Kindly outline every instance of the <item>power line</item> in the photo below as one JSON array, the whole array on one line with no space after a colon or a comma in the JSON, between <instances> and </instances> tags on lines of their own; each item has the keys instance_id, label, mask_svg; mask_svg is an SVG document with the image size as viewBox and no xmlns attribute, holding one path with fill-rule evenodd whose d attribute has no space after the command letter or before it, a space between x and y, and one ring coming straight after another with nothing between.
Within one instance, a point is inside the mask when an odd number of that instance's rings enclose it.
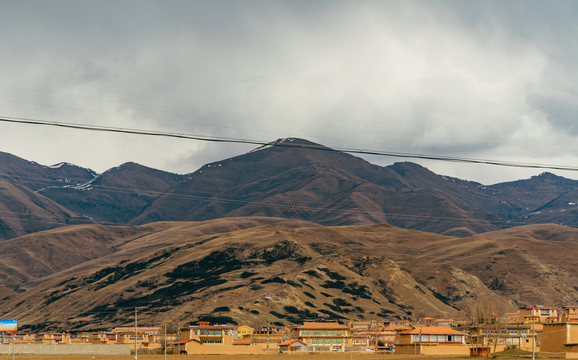
<instances>
[{"instance_id":1,"label":"power line","mask_svg":"<svg viewBox=\"0 0 578 360\"><path fill-rule=\"evenodd\" d=\"M176 138L210 142L250 144L263 146L267 145L272 146L327 151L338 151L352 154L371 155L402 158L420 159L463 163L491 165L508 167L574 171L578 171L578 167L561 165L520 162L484 159L426 154L417 154L401 152L386 151L366 149L359 149L335 147L331 148L315 144L296 144L289 142L275 142L260 140L212 136L206 135L190 134L138 129L103 126L87 124L69 123L26 118L10 117L0 117L0 122L34 125L50 126L82 130L140 135L154 136Z\"/></svg>"}]
</instances>

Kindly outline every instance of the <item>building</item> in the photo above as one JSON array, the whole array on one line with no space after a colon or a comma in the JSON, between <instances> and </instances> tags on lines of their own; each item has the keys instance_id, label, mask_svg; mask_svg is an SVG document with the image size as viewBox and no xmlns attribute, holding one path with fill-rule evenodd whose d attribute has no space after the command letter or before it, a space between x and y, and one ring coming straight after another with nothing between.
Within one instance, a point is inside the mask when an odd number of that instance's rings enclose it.
<instances>
[{"instance_id":1,"label":"building","mask_svg":"<svg viewBox=\"0 0 578 360\"><path fill-rule=\"evenodd\" d=\"M251 334L246 332L253 328L244 326L228 325L211 325L207 322L200 322L199 325L188 326L180 329L180 344L181 353L192 354L258 354L263 353L266 349L263 344L254 344L251 339ZM240 328L246 331L243 336L239 336L239 330Z\"/></svg>"},{"instance_id":2,"label":"building","mask_svg":"<svg viewBox=\"0 0 578 360\"><path fill-rule=\"evenodd\" d=\"M541 341L541 353L549 356L553 356L565 358L571 358L578 359L578 322L566 322L564 323L556 323L544 324Z\"/></svg>"},{"instance_id":3,"label":"building","mask_svg":"<svg viewBox=\"0 0 578 360\"><path fill-rule=\"evenodd\" d=\"M348 344L349 336L348 328L335 322L306 322L301 326L295 328L294 335L293 337L300 339L309 346L309 351L345 351L346 345Z\"/></svg>"},{"instance_id":4,"label":"building","mask_svg":"<svg viewBox=\"0 0 578 360\"><path fill-rule=\"evenodd\" d=\"M470 346L474 349L491 348L491 352L500 352L509 347L515 347L527 351L531 351L533 347L537 348L538 344L535 331L537 327L541 328L541 324L535 324L519 323L517 324L497 324L486 326L485 325L473 326L470 331Z\"/></svg>"},{"instance_id":5,"label":"building","mask_svg":"<svg viewBox=\"0 0 578 360\"><path fill-rule=\"evenodd\" d=\"M71 344L71 338L70 334L66 333L52 332L43 332L45 333L40 333L38 336L38 342L45 344Z\"/></svg>"},{"instance_id":6,"label":"building","mask_svg":"<svg viewBox=\"0 0 578 360\"><path fill-rule=\"evenodd\" d=\"M562 312L561 321L564 322L578 322L578 306L563 306L562 308Z\"/></svg>"},{"instance_id":7,"label":"building","mask_svg":"<svg viewBox=\"0 0 578 360\"><path fill-rule=\"evenodd\" d=\"M247 337L250 338L252 334L253 334L255 330L252 328L248 326L244 325L237 327L237 334L238 336L243 338Z\"/></svg>"},{"instance_id":8,"label":"building","mask_svg":"<svg viewBox=\"0 0 578 360\"><path fill-rule=\"evenodd\" d=\"M73 342L77 343L100 344L117 344L117 333L100 331L101 332L83 332L77 335L73 340Z\"/></svg>"},{"instance_id":9,"label":"building","mask_svg":"<svg viewBox=\"0 0 578 360\"><path fill-rule=\"evenodd\" d=\"M131 346L131 350L134 351L135 345L137 349L146 348L160 348L163 346L157 339L163 336L163 329L159 327L137 327L135 332L135 327L117 327L112 330L112 333L116 334L116 344L128 344ZM108 335L109 338L113 336Z\"/></svg>"},{"instance_id":10,"label":"building","mask_svg":"<svg viewBox=\"0 0 578 360\"><path fill-rule=\"evenodd\" d=\"M308 345L304 342L298 339L293 339L291 340L287 340L278 344L279 351L282 352L287 352L292 351L290 352L303 351L308 351Z\"/></svg>"},{"instance_id":11,"label":"building","mask_svg":"<svg viewBox=\"0 0 578 360\"><path fill-rule=\"evenodd\" d=\"M537 306L527 306L519 308L520 318L520 322L528 323L537 322L544 324L547 323L555 323L560 321L559 309L554 307L547 307L541 305Z\"/></svg>"},{"instance_id":12,"label":"building","mask_svg":"<svg viewBox=\"0 0 578 360\"><path fill-rule=\"evenodd\" d=\"M199 325L189 326L180 330L180 340L182 343L191 341L195 341L201 344L215 344L232 345L234 339L238 339L238 334L237 332L238 326L232 325L211 325L208 323L201 322Z\"/></svg>"},{"instance_id":13,"label":"building","mask_svg":"<svg viewBox=\"0 0 578 360\"><path fill-rule=\"evenodd\" d=\"M467 334L447 327L417 327L417 328L397 334L395 342L395 354L402 354L447 355L456 355L469 356L470 352L469 348L466 344L466 338Z\"/></svg>"}]
</instances>

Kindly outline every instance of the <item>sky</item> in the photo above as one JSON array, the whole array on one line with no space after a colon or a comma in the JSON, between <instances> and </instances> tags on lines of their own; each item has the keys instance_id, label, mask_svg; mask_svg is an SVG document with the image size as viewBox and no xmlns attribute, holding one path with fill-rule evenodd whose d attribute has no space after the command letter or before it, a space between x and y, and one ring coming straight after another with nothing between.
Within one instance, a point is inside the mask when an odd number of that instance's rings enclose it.
<instances>
[{"instance_id":1,"label":"sky","mask_svg":"<svg viewBox=\"0 0 578 360\"><path fill-rule=\"evenodd\" d=\"M66 1L0 0L0 44L0 116L266 141L295 136L333 147L535 163L546 165L578 166L578 21L578 1L487 0L469 1L259 0ZM129 161L175 173L190 173L207 163L246 153L257 146L86 131L0 122L0 150L45 165L68 162L100 172ZM523 179L547 171L578 180L578 172L512 168L409 159L437 173L488 184ZM367 155L366 161L385 166L404 159Z\"/></svg>"}]
</instances>

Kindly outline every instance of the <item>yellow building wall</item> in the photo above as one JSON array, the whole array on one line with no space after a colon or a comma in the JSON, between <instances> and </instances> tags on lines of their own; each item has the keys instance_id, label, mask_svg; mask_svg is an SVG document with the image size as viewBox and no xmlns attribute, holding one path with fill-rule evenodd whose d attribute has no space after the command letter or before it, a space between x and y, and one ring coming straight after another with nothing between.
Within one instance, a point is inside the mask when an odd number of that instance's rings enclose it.
<instances>
[{"instance_id":1,"label":"yellow building wall","mask_svg":"<svg viewBox=\"0 0 578 360\"><path fill-rule=\"evenodd\" d=\"M236 345L214 344L201 344L197 342L193 341L185 344L185 349L188 354L204 354L208 355L239 354L262 354L266 353L266 346L260 344L258 345ZM269 352L274 353L278 350L276 349L272 349L270 346Z\"/></svg>"},{"instance_id":2,"label":"yellow building wall","mask_svg":"<svg viewBox=\"0 0 578 360\"><path fill-rule=\"evenodd\" d=\"M414 354L431 355L450 355L469 356L470 352L469 347L463 344L421 344L421 353L419 345L415 345L396 345L395 354L408 355Z\"/></svg>"},{"instance_id":3,"label":"yellow building wall","mask_svg":"<svg viewBox=\"0 0 578 360\"><path fill-rule=\"evenodd\" d=\"M558 324L545 324L542 335L541 347L541 351L547 353L565 353L578 358L578 323L560 323Z\"/></svg>"},{"instance_id":4,"label":"yellow building wall","mask_svg":"<svg viewBox=\"0 0 578 360\"><path fill-rule=\"evenodd\" d=\"M237 335L240 337L245 337L253 334L254 330L251 328L247 326L240 326L237 330ZM244 333L242 332L245 331Z\"/></svg>"}]
</instances>

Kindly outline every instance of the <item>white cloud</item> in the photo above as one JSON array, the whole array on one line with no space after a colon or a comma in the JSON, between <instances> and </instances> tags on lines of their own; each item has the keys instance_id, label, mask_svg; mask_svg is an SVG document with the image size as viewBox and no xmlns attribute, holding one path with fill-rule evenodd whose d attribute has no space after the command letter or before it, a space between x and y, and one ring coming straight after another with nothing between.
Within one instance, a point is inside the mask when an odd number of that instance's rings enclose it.
<instances>
[{"instance_id":1,"label":"white cloud","mask_svg":"<svg viewBox=\"0 0 578 360\"><path fill-rule=\"evenodd\" d=\"M563 27L555 26L551 37L541 32L548 24L527 24L515 10L525 8L523 3L480 2L364 1L300 2L250 1L238 6L229 2L140 2L58 3L34 6L2 4L7 9L0 18L9 30L0 36L10 51L0 61L0 105L5 115L84 123L267 140L296 135L331 146L514 160L531 159L547 164L559 160L571 165L578 160L577 140L578 126L573 119L577 74L571 65L575 55L569 35L552 42ZM0 124L0 150L45 163L69 161L101 171L127 160L172 171L184 172L251 148L132 136L88 133ZM499 168L482 169L452 164L424 163L431 169L488 183L517 177L516 170L506 172ZM538 19L539 7L527 16L528 20ZM371 159L375 162L392 163L393 159ZM564 13L576 10L562 6ZM574 21L568 16L561 21Z\"/></svg>"}]
</instances>

